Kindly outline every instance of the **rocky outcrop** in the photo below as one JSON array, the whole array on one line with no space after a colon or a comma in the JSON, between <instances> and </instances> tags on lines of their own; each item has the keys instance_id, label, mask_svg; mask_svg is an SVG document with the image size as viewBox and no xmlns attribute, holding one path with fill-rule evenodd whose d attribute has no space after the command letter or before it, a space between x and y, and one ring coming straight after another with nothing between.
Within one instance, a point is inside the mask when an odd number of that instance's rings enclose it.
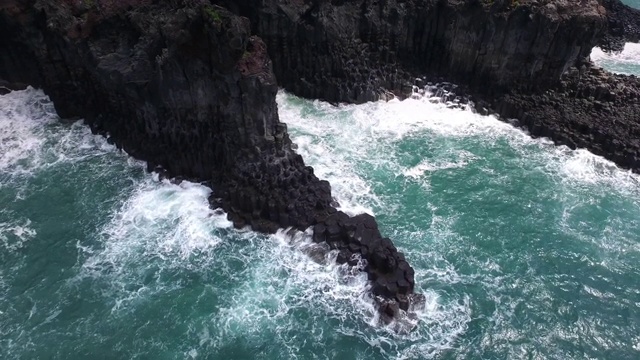
<instances>
[{"instance_id":1,"label":"rocky outcrop","mask_svg":"<svg viewBox=\"0 0 640 360\"><path fill-rule=\"evenodd\" d=\"M632 8L624 4L619 0L601 0L602 4L607 12L607 27L606 32L599 43L599 46L606 51L622 51L626 42L640 42L640 10Z\"/></svg>"},{"instance_id":2,"label":"rocky outcrop","mask_svg":"<svg viewBox=\"0 0 640 360\"><path fill-rule=\"evenodd\" d=\"M540 87L557 82L561 75L578 61L587 57L605 27L605 10L594 0L495 1L467 0L346 0L338 1L294 0L265 0L258 2L246 0L218 1L250 18L255 32L265 40L280 84L288 90L305 97L324 99L333 102L361 102L379 99L386 90L402 95L409 92L416 76L429 75L472 86L482 86L495 92L514 87Z\"/></svg>"},{"instance_id":3,"label":"rocky outcrop","mask_svg":"<svg viewBox=\"0 0 640 360\"><path fill-rule=\"evenodd\" d=\"M476 98L479 106L494 109L505 118L516 117L536 136L547 136L570 147L583 146L631 168L640 169L638 135L639 93L638 78L608 75L588 65L588 55L595 45L636 37L635 13L619 6L616 0L576 0L171 0L93 0L0 0L0 91L30 84L43 88L52 99L61 117L83 117L92 128L132 155L148 162L150 170L210 183L215 191L211 204L223 207L236 227L250 226L255 230L269 233L286 226L301 230L314 226L314 241L338 252L337 262L355 265L365 258L367 273L384 313L393 316L410 305L414 289L414 272L389 239L382 237L373 218L363 215L351 218L333 207L329 183L319 180L292 149L285 124L279 123L275 98L277 87L272 65L279 84L298 95L336 102L361 102L410 93L417 75L457 82Z\"/></svg>"},{"instance_id":4,"label":"rocky outcrop","mask_svg":"<svg viewBox=\"0 0 640 360\"><path fill-rule=\"evenodd\" d=\"M579 69L573 68L567 72L559 84L542 92L521 92L513 91L497 97L488 98L481 95L479 97L487 99L491 103L487 107L492 109L507 119L515 119L517 124L527 129L532 136L549 138L559 145L566 145L573 149L586 148L598 155L604 156L621 166L638 172L640 168L640 82L638 77L612 74L588 64ZM485 106L485 102L478 102L479 107Z\"/></svg>"},{"instance_id":5,"label":"rocky outcrop","mask_svg":"<svg viewBox=\"0 0 640 360\"><path fill-rule=\"evenodd\" d=\"M277 86L265 45L260 38L251 35L249 21L222 8L199 1L40 1L1 0L0 5L0 77L6 84L27 83L44 89L53 101L60 116L64 118L83 117L95 133L101 134L134 157L147 161L150 168L172 177L181 177L211 184L214 190L212 205L223 207L236 227L250 226L255 230L270 233L286 227L302 230L314 225L314 240L338 251L338 262L355 264L358 259L367 260L363 269L373 282L372 292L380 302L384 313L395 316L400 308L407 310L414 290L414 272L389 239L382 238L374 219L368 216L350 217L332 207L330 183L318 179L313 172L292 149L286 126L279 121L275 99Z\"/></svg>"},{"instance_id":6,"label":"rocky outcrop","mask_svg":"<svg viewBox=\"0 0 640 360\"><path fill-rule=\"evenodd\" d=\"M496 112L505 119L515 118L535 136L546 136L561 144L585 148L637 171L640 167L636 128L640 121L637 78L606 74L591 67L588 58L593 46L607 44L611 50L625 41L637 41L638 11L621 4L619 0L553 0L521 1L499 0L347 0L337 1L288 0L234 1L219 2L250 18L254 29L267 43L279 84L301 96L324 99L333 102L361 102L386 98L388 91L403 97L411 92L412 85L423 85L415 78L424 76L431 81L453 81L463 86L480 105Z\"/></svg>"}]
</instances>

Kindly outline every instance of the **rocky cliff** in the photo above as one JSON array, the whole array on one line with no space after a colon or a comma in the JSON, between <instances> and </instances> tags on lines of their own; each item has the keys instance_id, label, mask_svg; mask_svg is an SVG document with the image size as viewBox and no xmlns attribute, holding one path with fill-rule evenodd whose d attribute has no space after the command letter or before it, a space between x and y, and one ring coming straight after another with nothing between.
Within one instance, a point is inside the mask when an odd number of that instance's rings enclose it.
<instances>
[{"instance_id":1,"label":"rocky cliff","mask_svg":"<svg viewBox=\"0 0 640 360\"><path fill-rule=\"evenodd\" d=\"M336 102L361 102L410 93L417 75L459 82L477 101L479 108L491 108L507 118L515 117L535 135L546 136L573 147L583 146L634 169L640 168L640 86L637 78L606 74L590 66L587 58L593 46L621 38L616 29L623 23L623 39L634 39L634 15L613 0L547 0L172 0L168 1L146 0L0 0L0 86L14 88L30 84L45 89L62 117L83 117L92 128L132 155L148 162L150 170L210 183L215 191L211 204L223 207L237 227L250 226L256 231L273 232L279 228L314 229L313 239L321 250L338 249L338 262L356 265L359 257L367 260L366 271L384 312L393 316L410 305L414 287L414 272L389 239L382 237L372 216L363 215L351 218L333 208L329 183L319 180L291 148L285 124L279 123L275 98L277 83L299 95Z\"/></svg>"},{"instance_id":2,"label":"rocky cliff","mask_svg":"<svg viewBox=\"0 0 640 360\"><path fill-rule=\"evenodd\" d=\"M495 92L512 87L539 87L556 82L567 69L586 57L597 43L605 27L605 11L596 0L487 1L475 0L351 0L333 1L297 0L229 1L218 1L251 19L255 32L265 40L280 84L297 95L337 102L360 102L379 99L386 90L402 95L410 92L416 75L430 75L473 86L482 85Z\"/></svg>"},{"instance_id":3,"label":"rocky cliff","mask_svg":"<svg viewBox=\"0 0 640 360\"><path fill-rule=\"evenodd\" d=\"M255 230L269 233L287 227L303 230L314 225L314 240L321 251L338 250L338 263L357 265L359 257L368 261L364 269L372 282L372 291L385 314L395 316L400 308L407 310L413 297L414 271L389 240L382 237L372 216L364 215L351 218L333 207L329 182L318 180L313 171L292 149L285 124L279 122L275 98L277 86L265 45L260 38L252 36L249 21L222 8L202 1L35 1L1 0L0 5L0 77L6 85L27 84L42 88L52 99L60 116L64 118L82 117L96 133L102 134L134 157L147 161L151 170L210 184L214 190L212 205L223 207L236 227L250 226Z\"/></svg>"},{"instance_id":4,"label":"rocky cliff","mask_svg":"<svg viewBox=\"0 0 640 360\"><path fill-rule=\"evenodd\" d=\"M591 67L588 58L593 47L599 45L608 50L620 50L625 41L638 41L639 12L615 0L532 0L522 1L500 0L340 0L328 1L297 0L227 1L216 1L251 19L253 28L267 43L279 84L298 95L336 102L361 102L386 98L389 91L401 97L410 93L417 77L425 76L432 81L453 81L465 88L481 106L500 114L503 119L518 118L520 124L536 136L544 136L571 147L583 147L636 171L640 170L640 145L637 140L640 128L640 83L636 77L606 74Z\"/></svg>"},{"instance_id":5,"label":"rocky cliff","mask_svg":"<svg viewBox=\"0 0 640 360\"><path fill-rule=\"evenodd\" d=\"M607 51L620 51L624 48L624 44L628 42L640 42L640 10L629 7L618 0L600 0L607 13L607 25L606 32L599 42L600 47Z\"/></svg>"}]
</instances>

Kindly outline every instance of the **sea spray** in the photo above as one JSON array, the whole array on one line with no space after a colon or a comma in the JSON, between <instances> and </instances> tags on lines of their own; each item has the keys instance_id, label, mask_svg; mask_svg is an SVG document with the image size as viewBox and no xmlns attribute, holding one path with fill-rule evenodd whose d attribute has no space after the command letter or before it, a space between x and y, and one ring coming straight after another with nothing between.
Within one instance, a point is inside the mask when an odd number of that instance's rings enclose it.
<instances>
[{"instance_id":1,"label":"sea spray","mask_svg":"<svg viewBox=\"0 0 640 360\"><path fill-rule=\"evenodd\" d=\"M30 103L30 91L12 93L16 101L0 110L0 127L27 126L23 138L32 143L0 169L0 195L7 205L0 222L6 224L4 233L26 239L0 265L0 354L6 357L64 357L70 354L104 355L113 358L252 358L449 358L608 357L632 358L637 355L638 331L634 301L640 293L637 283L640 248L637 241L640 192L638 177L587 151L556 147L546 139L535 139L494 117L477 115L463 105L442 103L426 93L407 100L338 106L303 100L284 93L278 95L279 111L306 162L333 185L334 195L347 213L375 213L384 235L391 237L416 269L417 290L426 296L426 308L418 314L415 330L405 335L375 322L364 275L333 263L331 253L314 252L307 233L264 235L231 227L224 214L207 207L209 189L199 184L161 181L143 172L143 164L129 159L79 123L63 124L51 117L49 101ZM19 106L33 113L11 126Z\"/></svg>"},{"instance_id":2,"label":"sea spray","mask_svg":"<svg viewBox=\"0 0 640 360\"><path fill-rule=\"evenodd\" d=\"M592 50L591 59L595 64L608 70L615 73L640 76L640 44L634 43L626 43L622 52L616 53L606 53L597 47Z\"/></svg>"}]
</instances>

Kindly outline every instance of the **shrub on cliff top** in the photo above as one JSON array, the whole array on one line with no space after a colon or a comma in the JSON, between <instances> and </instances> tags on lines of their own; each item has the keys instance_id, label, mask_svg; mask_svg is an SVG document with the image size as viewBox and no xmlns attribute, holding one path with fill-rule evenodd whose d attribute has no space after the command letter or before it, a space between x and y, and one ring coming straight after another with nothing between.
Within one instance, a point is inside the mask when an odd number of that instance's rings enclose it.
<instances>
[{"instance_id":1,"label":"shrub on cliff top","mask_svg":"<svg viewBox=\"0 0 640 360\"><path fill-rule=\"evenodd\" d=\"M219 23L223 20L222 19L220 13L217 9L210 5L205 5L204 10L207 14L214 22Z\"/></svg>"}]
</instances>

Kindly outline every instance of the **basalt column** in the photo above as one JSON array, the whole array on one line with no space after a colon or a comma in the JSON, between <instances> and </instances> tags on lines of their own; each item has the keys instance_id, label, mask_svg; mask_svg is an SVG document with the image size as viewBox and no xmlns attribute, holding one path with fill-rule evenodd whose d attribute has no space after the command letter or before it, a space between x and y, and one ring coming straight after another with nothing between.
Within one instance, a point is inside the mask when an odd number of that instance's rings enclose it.
<instances>
[{"instance_id":1,"label":"basalt column","mask_svg":"<svg viewBox=\"0 0 640 360\"><path fill-rule=\"evenodd\" d=\"M410 93L415 77L426 75L432 80L443 79L464 85L477 86L495 93L511 87L541 87L558 82L565 71L586 58L597 43L606 26L606 12L596 0L540 1L478 0L246 0L211 0L217 3L224 3L251 19L254 30L267 44L279 82L288 90L305 97L324 99L333 102L359 103L384 98L387 91L400 95Z\"/></svg>"},{"instance_id":2,"label":"basalt column","mask_svg":"<svg viewBox=\"0 0 640 360\"><path fill-rule=\"evenodd\" d=\"M275 99L277 87L266 46L259 37L251 36L249 20L203 1L121 1L99 0L90 2L70 0L48 1L20 1L2 0L0 4L0 78L6 84L26 83L42 88L52 99L60 116L67 118L82 117L94 131L104 135L131 155L148 162L150 169L211 184L214 190L213 203L224 208L236 227L249 226L258 231L271 232L288 227L304 230L311 226L315 229L314 241L339 251L338 262L355 264L360 259L367 260L364 269L373 283L373 292L381 302L384 313L394 316L399 308L408 309L414 288L414 272L389 239L382 238L374 218L366 215L351 218L333 208L329 182L319 180L299 155L292 150L286 126L279 121Z\"/></svg>"}]
</instances>

